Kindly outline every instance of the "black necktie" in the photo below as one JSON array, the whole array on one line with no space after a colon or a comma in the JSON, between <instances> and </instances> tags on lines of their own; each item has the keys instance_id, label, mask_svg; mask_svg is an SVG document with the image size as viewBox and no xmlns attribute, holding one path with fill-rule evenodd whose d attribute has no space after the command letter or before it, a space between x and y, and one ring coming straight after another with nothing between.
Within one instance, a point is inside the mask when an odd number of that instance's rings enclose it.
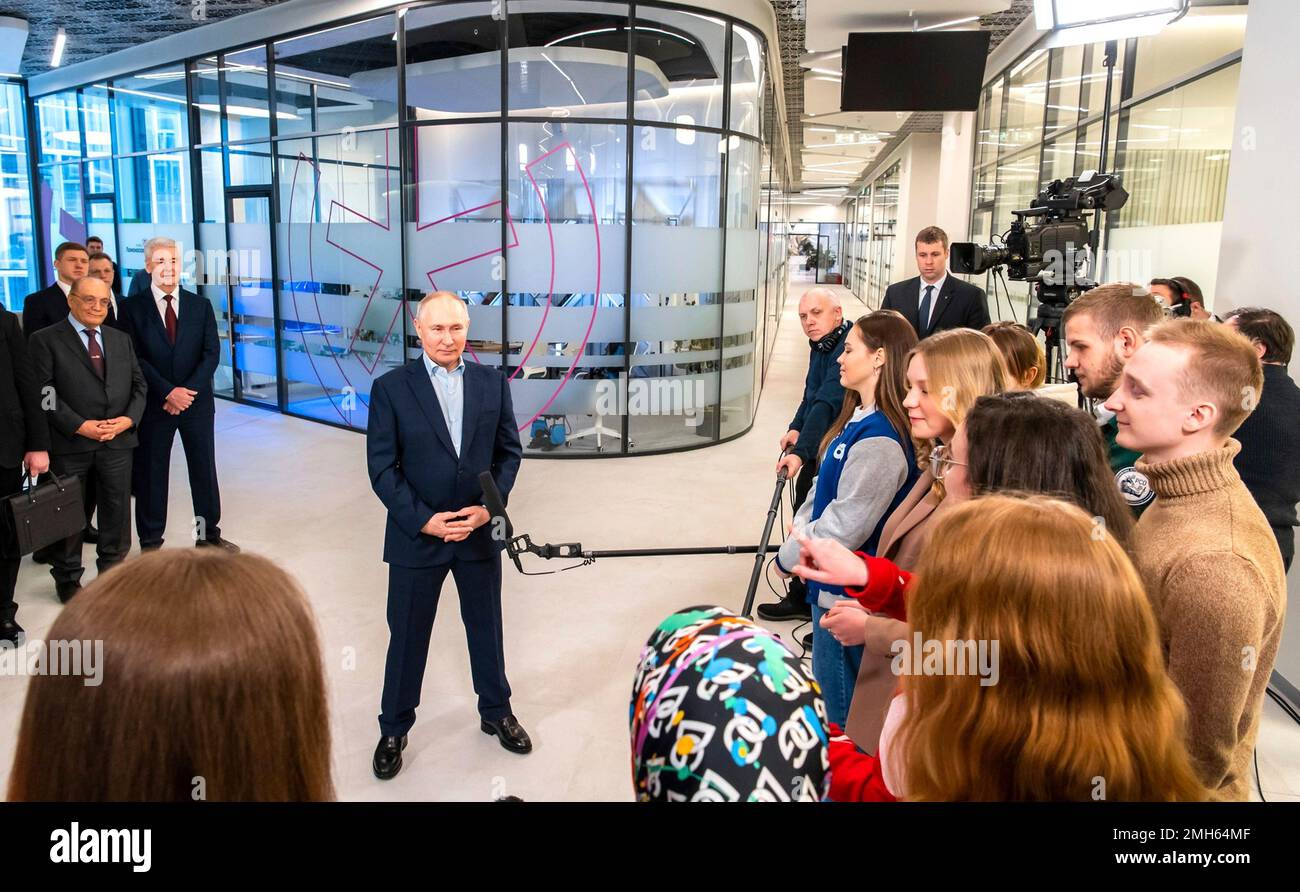
<instances>
[{"instance_id":1,"label":"black necktie","mask_svg":"<svg viewBox=\"0 0 1300 892\"><path fill-rule=\"evenodd\" d=\"M923 337L928 332L931 302L931 298L934 287L933 285L925 285L925 293L919 308L919 329Z\"/></svg>"},{"instance_id":2,"label":"black necktie","mask_svg":"<svg viewBox=\"0 0 1300 892\"><path fill-rule=\"evenodd\" d=\"M84 330L88 340L87 348L90 360L95 372L102 380L105 376L105 362L103 353L96 337L97 333L96 330L88 328Z\"/></svg>"}]
</instances>

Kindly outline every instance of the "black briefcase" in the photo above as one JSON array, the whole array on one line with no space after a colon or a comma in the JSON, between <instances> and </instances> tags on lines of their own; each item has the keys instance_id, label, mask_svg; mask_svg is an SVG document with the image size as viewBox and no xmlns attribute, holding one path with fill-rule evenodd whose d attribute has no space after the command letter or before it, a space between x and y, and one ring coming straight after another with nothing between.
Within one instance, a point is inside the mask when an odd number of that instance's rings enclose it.
<instances>
[{"instance_id":1,"label":"black briefcase","mask_svg":"<svg viewBox=\"0 0 1300 892\"><path fill-rule=\"evenodd\" d=\"M80 480L74 474L60 479L51 472L49 482L33 484L25 491L4 498L3 513L11 531L18 555L24 555L61 541L85 529L85 515Z\"/></svg>"}]
</instances>

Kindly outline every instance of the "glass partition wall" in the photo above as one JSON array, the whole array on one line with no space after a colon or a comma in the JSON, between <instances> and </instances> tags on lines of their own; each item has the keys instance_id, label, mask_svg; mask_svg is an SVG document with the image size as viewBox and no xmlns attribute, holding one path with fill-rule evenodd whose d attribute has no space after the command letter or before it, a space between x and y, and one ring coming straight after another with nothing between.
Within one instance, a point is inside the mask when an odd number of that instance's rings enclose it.
<instances>
[{"instance_id":1,"label":"glass partition wall","mask_svg":"<svg viewBox=\"0 0 1300 892\"><path fill-rule=\"evenodd\" d=\"M509 377L520 436L530 454L581 456L655 452L704 445L739 435L751 426L785 296L785 127L774 119L767 47L759 30L725 17L651 5L560 0L500 0L419 6L295 33L36 99L46 266L56 242L98 234L119 264L124 291L143 264L143 240L162 233L180 242L185 284L214 304L222 346L220 396L363 431L372 380L421 354L413 320L420 297L432 290L454 291L468 303L471 322L465 360L498 367Z\"/></svg>"}]
</instances>

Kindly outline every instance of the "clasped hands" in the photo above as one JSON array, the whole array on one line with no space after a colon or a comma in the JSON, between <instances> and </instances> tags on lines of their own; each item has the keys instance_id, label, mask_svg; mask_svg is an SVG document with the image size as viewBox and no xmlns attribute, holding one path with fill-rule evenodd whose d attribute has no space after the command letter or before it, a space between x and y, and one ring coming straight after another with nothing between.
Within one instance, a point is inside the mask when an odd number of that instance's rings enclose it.
<instances>
[{"instance_id":1,"label":"clasped hands","mask_svg":"<svg viewBox=\"0 0 1300 892\"><path fill-rule=\"evenodd\" d=\"M421 529L422 533L440 538L448 542L456 542L463 541L476 529L487 523L491 516L484 506L476 505L453 511L435 513ZM452 518L463 518L458 520Z\"/></svg>"},{"instance_id":2,"label":"clasped hands","mask_svg":"<svg viewBox=\"0 0 1300 892\"><path fill-rule=\"evenodd\" d=\"M163 407L169 414L178 415L190 407L199 393L195 390L178 386L171 390L164 401Z\"/></svg>"},{"instance_id":3,"label":"clasped hands","mask_svg":"<svg viewBox=\"0 0 1300 892\"><path fill-rule=\"evenodd\" d=\"M128 416L120 416L112 419L96 420L86 420L78 428L76 433L85 438L99 442L107 442L130 429L134 424Z\"/></svg>"}]
</instances>

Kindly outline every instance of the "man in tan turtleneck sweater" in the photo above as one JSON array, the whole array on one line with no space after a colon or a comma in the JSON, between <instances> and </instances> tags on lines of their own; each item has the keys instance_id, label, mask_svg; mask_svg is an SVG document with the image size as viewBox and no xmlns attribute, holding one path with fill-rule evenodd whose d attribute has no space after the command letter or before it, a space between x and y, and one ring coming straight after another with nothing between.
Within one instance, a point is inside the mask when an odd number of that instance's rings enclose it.
<instances>
[{"instance_id":1,"label":"man in tan turtleneck sweater","mask_svg":"<svg viewBox=\"0 0 1300 892\"><path fill-rule=\"evenodd\" d=\"M1188 705L1188 749L1213 799L1247 800L1250 792L1250 764L1263 698L1279 646L1285 614L1286 584L1280 553L1268 523L1232 463L1241 446L1230 436L1255 406L1264 383L1260 363L1249 341L1225 326L1182 318L1157 324L1126 366L1117 392L1105 403L1118 420L1117 443L1143 454L1136 468L1148 477L1157 498L1137 524L1132 551L1159 619L1169 673Z\"/></svg>"}]
</instances>

